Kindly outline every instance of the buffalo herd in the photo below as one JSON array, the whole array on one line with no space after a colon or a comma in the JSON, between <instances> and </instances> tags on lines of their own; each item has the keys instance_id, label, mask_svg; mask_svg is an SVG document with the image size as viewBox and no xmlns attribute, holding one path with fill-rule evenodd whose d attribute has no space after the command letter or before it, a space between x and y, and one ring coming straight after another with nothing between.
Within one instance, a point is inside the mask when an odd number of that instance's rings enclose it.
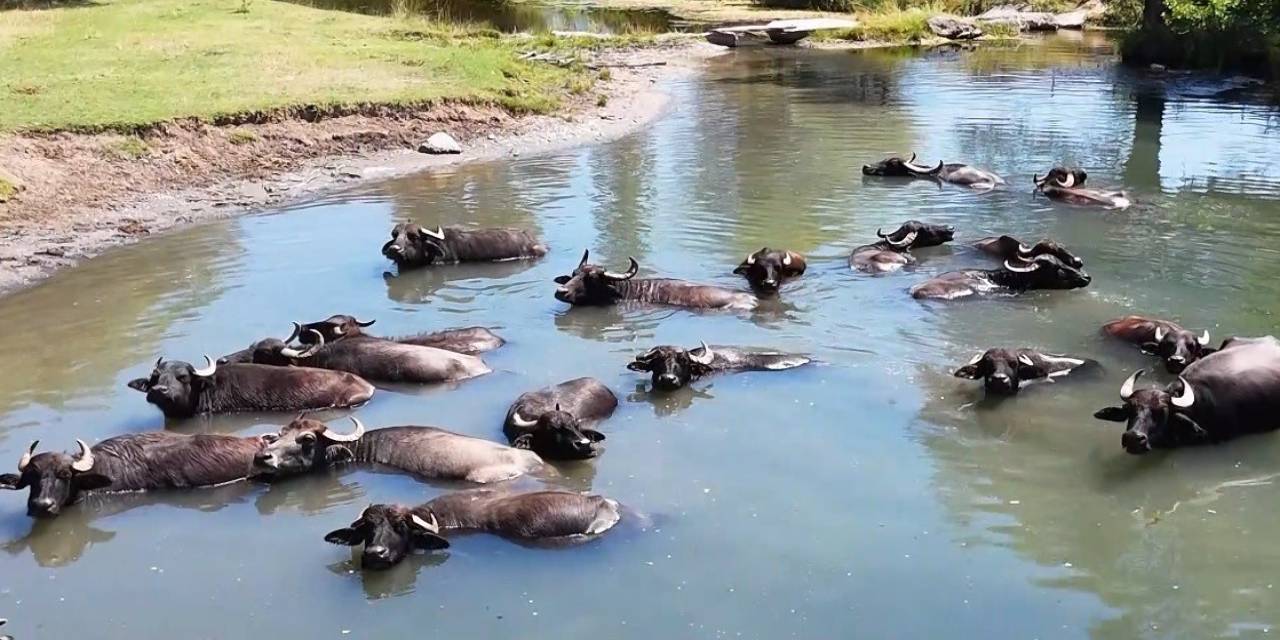
<instances>
[{"instance_id":1,"label":"buffalo herd","mask_svg":"<svg viewBox=\"0 0 1280 640\"><path fill-rule=\"evenodd\" d=\"M381 337L367 332L375 320L335 314L317 322L294 322L288 338L256 338L247 348L197 366L177 360L157 360L149 376L128 382L168 418L239 412L302 412L277 431L248 437L160 432L116 436L91 447L78 439L76 453L39 452L35 441L18 462L17 474L0 474L0 489L28 490L27 512L31 517L54 517L87 493L209 487L249 479L275 482L344 465L375 465L427 479L478 484L498 483L523 476L554 477L557 465L601 457L607 436L598 429L617 409L618 397L600 380L582 377L519 395L505 412L502 443L420 424L367 429L355 416L345 429L306 416L308 411L357 408L374 398L374 383L423 384L454 383L491 373L483 354L503 346L505 340L486 327L467 327L399 337ZM1230 338L1214 349L1207 331L1196 333L1171 321L1130 315L1104 324L1102 332L1158 357L1177 380L1162 388L1136 388L1142 369L1122 383L1121 405L1098 410L1097 419L1127 423L1120 443L1129 454L1226 440L1238 435L1275 429L1280 405L1280 345L1275 338ZM373 504L351 523L324 536L330 543L361 547L364 568L389 568L414 551L448 548L451 532L486 532L522 541L556 544L590 540L614 528L627 511L611 498L559 490L520 492L499 487L458 490L417 506ZM586 251L571 274L556 277L555 299L571 305L650 304L709 310L751 311L805 273L809 262L797 251L767 247L748 255L732 272L747 279L747 291L662 277L641 279L635 258L620 273L592 263ZM1087 287L1091 281L1081 258L1050 238L1028 243L1007 234L977 239L970 246L993 259L994 268L948 271L907 288L916 300L946 300ZM402 270L461 262L538 259L549 248L527 230L426 227L407 223L396 225L381 252ZM648 375L656 392L677 390L702 377L732 372L790 370L812 362L805 355L703 342L692 348L660 344L634 356L625 368ZM999 345L976 355L953 375L982 382L987 395L1011 395L1030 383L1055 381L1098 365L1088 358ZM848 254L849 270L887 278L920 260L913 251L954 241L955 228L911 219ZM993 172L962 164L921 165L896 157L862 167L865 175L925 179L987 191L1006 182ZM1083 206L1122 208L1130 204L1123 192L1085 188L1086 172L1057 166L1034 181L1036 191L1052 199Z\"/></svg>"}]
</instances>

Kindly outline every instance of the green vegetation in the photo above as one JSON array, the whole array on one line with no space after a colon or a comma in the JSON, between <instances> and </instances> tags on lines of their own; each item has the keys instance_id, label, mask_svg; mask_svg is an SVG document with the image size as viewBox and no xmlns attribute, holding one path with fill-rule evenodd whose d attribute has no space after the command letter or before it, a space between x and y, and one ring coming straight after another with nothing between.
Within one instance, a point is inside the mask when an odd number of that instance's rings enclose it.
<instances>
[{"instance_id":1,"label":"green vegetation","mask_svg":"<svg viewBox=\"0 0 1280 640\"><path fill-rule=\"evenodd\" d=\"M259 137L251 131L240 129L238 129L231 132L228 136L228 141L234 145L244 145L256 141Z\"/></svg>"},{"instance_id":2,"label":"green vegetation","mask_svg":"<svg viewBox=\"0 0 1280 640\"><path fill-rule=\"evenodd\" d=\"M145 156L150 152L150 148L145 141L138 137L134 136L126 136L106 145L106 150L110 153L124 159L138 159Z\"/></svg>"},{"instance_id":3,"label":"green vegetation","mask_svg":"<svg viewBox=\"0 0 1280 640\"><path fill-rule=\"evenodd\" d=\"M0 203L6 202L18 193L18 186L3 178L0 178Z\"/></svg>"},{"instance_id":4,"label":"green vegetation","mask_svg":"<svg viewBox=\"0 0 1280 640\"><path fill-rule=\"evenodd\" d=\"M1176 66L1240 70L1280 77L1280 0L1116 0L1108 11L1108 22L1133 29L1126 39L1123 49L1125 60L1138 64L1157 63Z\"/></svg>"},{"instance_id":5,"label":"green vegetation","mask_svg":"<svg viewBox=\"0 0 1280 640\"><path fill-rule=\"evenodd\" d=\"M860 14L887 14L899 12L903 13L925 11L930 14L945 13L964 16L979 14L998 5L1017 4L1025 4L1010 0L750 0L756 5L773 8L802 9L855 13ZM1060 12L1074 9L1078 2L1074 0L1028 0L1024 2L1034 11Z\"/></svg>"},{"instance_id":6,"label":"green vegetation","mask_svg":"<svg viewBox=\"0 0 1280 640\"><path fill-rule=\"evenodd\" d=\"M370 104L427 105L442 101L495 104L517 111L546 112L558 106L566 90L591 74L579 64L556 65L520 59L521 50L572 47L549 36L533 43L526 39L500 37L495 32L407 17L380 17L319 10L282 2L254 2L247 0L100 0L96 3L37 11L11 10L0 14L0 131L58 129L136 131L154 123L185 117L234 122L239 115L306 107L315 113L338 112Z\"/></svg>"}]
</instances>

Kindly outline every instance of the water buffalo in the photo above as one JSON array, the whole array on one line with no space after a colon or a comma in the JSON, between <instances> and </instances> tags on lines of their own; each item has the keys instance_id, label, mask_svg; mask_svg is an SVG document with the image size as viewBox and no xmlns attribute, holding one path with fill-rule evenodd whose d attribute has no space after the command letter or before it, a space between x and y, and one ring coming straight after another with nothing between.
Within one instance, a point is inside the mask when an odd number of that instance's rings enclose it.
<instances>
[{"instance_id":1,"label":"water buffalo","mask_svg":"<svg viewBox=\"0 0 1280 640\"><path fill-rule=\"evenodd\" d=\"M374 387L363 379L351 373L304 367L283 368L258 364L234 363L219 367L206 355L206 366L198 369L186 362L158 359L149 377L134 379L127 384L131 389L146 393L146 400L161 409L168 418L185 418L200 414L257 411L293 411L353 407L367 402L374 395Z\"/></svg>"},{"instance_id":2,"label":"water buffalo","mask_svg":"<svg viewBox=\"0 0 1280 640\"><path fill-rule=\"evenodd\" d=\"M350 315L338 314L317 322L299 324L294 336L305 345L317 342L318 336L328 343L356 337L385 340L403 344L431 347L471 355L494 350L504 345L505 341L489 329L479 326L420 333L402 337L382 338L364 333L363 329L375 324L376 320L363 322Z\"/></svg>"},{"instance_id":3,"label":"water buffalo","mask_svg":"<svg viewBox=\"0 0 1280 640\"><path fill-rule=\"evenodd\" d=\"M1171 321L1129 315L1103 324L1102 331L1108 335L1137 345L1146 353L1160 357L1169 373L1179 373L1196 360L1213 352L1209 346L1210 334L1206 329L1200 336Z\"/></svg>"},{"instance_id":4,"label":"water buffalo","mask_svg":"<svg viewBox=\"0 0 1280 640\"><path fill-rule=\"evenodd\" d=\"M753 289L769 293L776 292L786 280L803 274L806 269L806 260L801 254L786 250L775 250L765 247L754 253L749 254L732 273L745 276Z\"/></svg>"},{"instance_id":5,"label":"water buffalo","mask_svg":"<svg viewBox=\"0 0 1280 640\"><path fill-rule=\"evenodd\" d=\"M232 362L248 362L279 367L302 366L353 373L367 379L379 382L423 384L460 381L490 373L491 369L478 357L431 347L405 344L381 339L364 337L340 340L329 345L319 332L310 331L311 343L301 348L290 347L285 341L272 338L260 340L244 350L223 357L219 361Z\"/></svg>"},{"instance_id":6,"label":"water buffalo","mask_svg":"<svg viewBox=\"0 0 1280 640\"><path fill-rule=\"evenodd\" d=\"M1050 239L1042 239L1030 247L1016 238L1008 235L1002 235L997 237L986 237L975 242L974 246L981 251L1005 260L1027 262L1040 255L1052 255L1063 263L1078 269L1084 267L1084 262L1062 245Z\"/></svg>"},{"instance_id":7,"label":"water buffalo","mask_svg":"<svg viewBox=\"0 0 1280 640\"><path fill-rule=\"evenodd\" d=\"M650 373L655 389L674 390L685 386L695 379L712 373L738 371L774 371L796 368L811 362L810 358L798 355L725 346L710 347L704 342L700 347L690 350L668 345L657 346L638 356L626 366L629 370Z\"/></svg>"},{"instance_id":8,"label":"water buffalo","mask_svg":"<svg viewBox=\"0 0 1280 640\"><path fill-rule=\"evenodd\" d=\"M381 504L368 506L356 521L325 536L327 542L348 546L364 545L361 566L368 569L381 569L394 566L415 550L446 549L450 544L440 533L447 531L480 531L518 540L564 543L585 542L605 533L621 520L621 509L616 501L601 496L559 491L512 493L481 489L446 494L416 507Z\"/></svg>"},{"instance_id":9,"label":"water buffalo","mask_svg":"<svg viewBox=\"0 0 1280 640\"><path fill-rule=\"evenodd\" d=\"M594 378L584 377L567 381L554 386L522 394L509 408L504 423L504 433L514 447L533 451L545 459L580 459L594 457L602 453L605 436L600 432L585 426L608 418L616 409L618 402L615 394L602 383Z\"/></svg>"},{"instance_id":10,"label":"water buffalo","mask_svg":"<svg viewBox=\"0 0 1280 640\"><path fill-rule=\"evenodd\" d=\"M585 250L580 263L571 275L555 277L555 282L559 285L555 293L556 300L575 305L609 305L624 301L661 304L706 309L752 310L758 305L758 299L753 295L708 285L702 285L676 279L635 279L639 266L634 258L630 258L630 268L627 272L619 274L588 263L589 252Z\"/></svg>"},{"instance_id":11,"label":"water buffalo","mask_svg":"<svg viewBox=\"0 0 1280 640\"><path fill-rule=\"evenodd\" d=\"M279 478L324 469L343 462L372 463L392 467L429 479L456 480L484 483L507 480L542 468L543 462L536 453L427 426L400 426L375 429L367 432L358 419L352 418L356 429L351 433L337 433L320 421L299 417L282 428L279 433L253 460L252 476L267 478Z\"/></svg>"},{"instance_id":12,"label":"water buffalo","mask_svg":"<svg viewBox=\"0 0 1280 640\"><path fill-rule=\"evenodd\" d=\"M908 251L912 248L936 246L952 240L954 236L954 227L924 223L916 220L909 220L901 225L891 234L884 234L882 229L877 229L877 236L882 239L875 243L861 246L853 250L848 259L848 263L851 269L872 273L884 273L896 271L909 264L913 264L917 261Z\"/></svg>"},{"instance_id":13,"label":"water buffalo","mask_svg":"<svg viewBox=\"0 0 1280 640\"><path fill-rule=\"evenodd\" d=\"M863 165L862 174L871 176L928 178L981 190L989 190L1006 183L1002 177L992 172L963 164L941 162L934 168L915 164L916 154L912 153L911 158L907 160L894 156L881 161L874 165Z\"/></svg>"},{"instance_id":14,"label":"water buffalo","mask_svg":"<svg viewBox=\"0 0 1280 640\"><path fill-rule=\"evenodd\" d=\"M984 381L985 389L991 393L1007 395L1016 394L1022 384L1042 381L1049 382L1066 375L1086 364L1087 360L1058 355L1046 354L1033 349L1021 348L1015 349L993 348L975 356L969 363L953 372L956 377Z\"/></svg>"},{"instance_id":15,"label":"water buffalo","mask_svg":"<svg viewBox=\"0 0 1280 640\"><path fill-rule=\"evenodd\" d=\"M1154 448L1168 448L1225 441L1240 435L1274 430L1280 426L1280 343L1272 336L1253 339L1232 338L1224 342L1220 350L1189 365L1175 382L1164 388L1135 389L1135 383L1145 371L1139 370L1127 379L1119 391L1123 405L1099 410L1094 416L1101 420L1128 423L1120 443L1130 454L1143 454Z\"/></svg>"},{"instance_id":16,"label":"water buffalo","mask_svg":"<svg viewBox=\"0 0 1280 640\"><path fill-rule=\"evenodd\" d=\"M1029 262L1016 265L1011 261L1006 261L1001 269L989 270L965 270L945 273L913 286L910 291L915 299L942 299L947 300L982 294L1001 293L1017 293L1034 289L1072 289L1086 287L1091 281L1091 277L1082 270L1067 265L1051 255L1039 255Z\"/></svg>"},{"instance_id":17,"label":"water buffalo","mask_svg":"<svg viewBox=\"0 0 1280 640\"><path fill-rule=\"evenodd\" d=\"M20 490L29 487L28 516L53 518L87 492L118 492L199 487L219 485L247 478L255 455L264 448L266 440L263 436L243 437L220 435L185 435L165 432L117 436L103 441L91 448L78 439L79 453L74 457L58 452L35 453L38 441L32 443L18 463L18 474L0 474L0 489Z\"/></svg>"},{"instance_id":18,"label":"water buffalo","mask_svg":"<svg viewBox=\"0 0 1280 640\"><path fill-rule=\"evenodd\" d=\"M1054 167L1043 177L1036 175L1032 177L1037 191L1052 199L1078 205L1087 205L1102 206L1114 209L1123 209L1129 207L1131 202L1123 191L1106 191L1083 188L1087 175L1083 170Z\"/></svg>"},{"instance_id":19,"label":"water buffalo","mask_svg":"<svg viewBox=\"0 0 1280 640\"><path fill-rule=\"evenodd\" d=\"M391 232L391 239L382 248L382 254L402 268L465 262L488 262L535 258L541 257L547 253L547 247L528 231L513 229L471 229L455 226L439 228L433 231L413 223L402 223L396 225Z\"/></svg>"}]
</instances>

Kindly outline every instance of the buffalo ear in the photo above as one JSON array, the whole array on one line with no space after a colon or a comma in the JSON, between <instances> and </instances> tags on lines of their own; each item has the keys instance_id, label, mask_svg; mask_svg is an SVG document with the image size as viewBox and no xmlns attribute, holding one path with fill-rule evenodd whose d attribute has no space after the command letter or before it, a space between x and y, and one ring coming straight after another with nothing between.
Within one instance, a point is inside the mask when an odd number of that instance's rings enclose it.
<instances>
[{"instance_id":1,"label":"buffalo ear","mask_svg":"<svg viewBox=\"0 0 1280 640\"><path fill-rule=\"evenodd\" d=\"M360 544L363 540L362 536L353 528L341 528L330 532L324 537L325 541L334 544L348 546L355 546Z\"/></svg>"},{"instance_id":2,"label":"buffalo ear","mask_svg":"<svg viewBox=\"0 0 1280 640\"><path fill-rule=\"evenodd\" d=\"M734 269L733 273L737 275L744 275L748 272L749 266L744 262Z\"/></svg>"},{"instance_id":3,"label":"buffalo ear","mask_svg":"<svg viewBox=\"0 0 1280 640\"><path fill-rule=\"evenodd\" d=\"M956 370L953 375L959 378L964 378L974 380L978 379L981 377L978 373L978 365L966 365Z\"/></svg>"},{"instance_id":4,"label":"buffalo ear","mask_svg":"<svg viewBox=\"0 0 1280 640\"><path fill-rule=\"evenodd\" d=\"M131 380L127 384L128 387L137 391L146 392L149 390L149 380L146 378L139 378Z\"/></svg>"},{"instance_id":5,"label":"buffalo ear","mask_svg":"<svg viewBox=\"0 0 1280 640\"><path fill-rule=\"evenodd\" d=\"M103 474L89 472L74 476L76 488L81 491L89 491L104 488L110 486L112 482L111 478Z\"/></svg>"},{"instance_id":6,"label":"buffalo ear","mask_svg":"<svg viewBox=\"0 0 1280 640\"><path fill-rule=\"evenodd\" d=\"M21 480L21 476L14 474L0 474L0 489L11 490L18 490L24 488Z\"/></svg>"},{"instance_id":7,"label":"buffalo ear","mask_svg":"<svg viewBox=\"0 0 1280 640\"><path fill-rule=\"evenodd\" d=\"M648 364L644 362L640 361L634 361L627 364L626 368L632 371L643 372L647 372L650 370Z\"/></svg>"},{"instance_id":8,"label":"buffalo ear","mask_svg":"<svg viewBox=\"0 0 1280 640\"><path fill-rule=\"evenodd\" d=\"M561 285L567 284L570 281L571 277L566 275L562 275L554 278L554 282Z\"/></svg>"},{"instance_id":9,"label":"buffalo ear","mask_svg":"<svg viewBox=\"0 0 1280 640\"><path fill-rule=\"evenodd\" d=\"M1151 355L1157 355L1159 346L1158 343L1152 342L1145 342L1140 345L1141 350L1144 354Z\"/></svg>"},{"instance_id":10,"label":"buffalo ear","mask_svg":"<svg viewBox=\"0 0 1280 640\"><path fill-rule=\"evenodd\" d=\"M1115 422L1127 422L1128 418L1128 411L1123 407L1106 407L1095 412L1094 417L1100 420Z\"/></svg>"},{"instance_id":11,"label":"buffalo ear","mask_svg":"<svg viewBox=\"0 0 1280 640\"><path fill-rule=\"evenodd\" d=\"M326 461L331 464L343 463L354 460L354 454L348 447L341 445L330 445L325 451Z\"/></svg>"},{"instance_id":12,"label":"buffalo ear","mask_svg":"<svg viewBox=\"0 0 1280 640\"><path fill-rule=\"evenodd\" d=\"M413 540L415 546L419 549L426 551L444 549L449 548L450 544L447 539L439 535L418 529L414 529Z\"/></svg>"},{"instance_id":13,"label":"buffalo ear","mask_svg":"<svg viewBox=\"0 0 1280 640\"><path fill-rule=\"evenodd\" d=\"M533 435L529 433L525 433L512 440L511 446L517 449L532 450Z\"/></svg>"},{"instance_id":14,"label":"buffalo ear","mask_svg":"<svg viewBox=\"0 0 1280 640\"><path fill-rule=\"evenodd\" d=\"M583 429L582 432L585 436L593 442L600 442L605 440L606 438L604 434L598 431L591 429Z\"/></svg>"},{"instance_id":15,"label":"buffalo ear","mask_svg":"<svg viewBox=\"0 0 1280 640\"><path fill-rule=\"evenodd\" d=\"M1218 351L1219 350L1212 347L1202 347L1200 353L1202 358L1203 357L1210 355Z\"/></svg>"}]
</instances>

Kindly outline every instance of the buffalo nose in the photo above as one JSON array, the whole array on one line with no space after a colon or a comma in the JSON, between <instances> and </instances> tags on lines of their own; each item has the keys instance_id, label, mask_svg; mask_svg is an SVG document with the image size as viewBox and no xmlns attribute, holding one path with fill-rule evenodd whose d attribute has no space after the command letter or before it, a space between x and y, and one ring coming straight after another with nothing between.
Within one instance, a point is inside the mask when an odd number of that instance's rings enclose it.
<instances>
[{"instance_id":1,"label":"buffalo nose","mask_svg":"<svg viewBox=\"0 0 1280 640\"><path fill-rule=\"evenodd\" d=\"M263 466L275 467L275 455L270 453L259 453L254 456L254 463Z\"/></svg>"},{"instance_id":2,"label":"buffalo nose","mask_svg":"<svg viewBox=\"0 0 1280 640\"><path fill-rule=\"evenodd\" d=\"M159 384L150 387L150 391L161 393L167 393L168 389L167 385Z\"/></svg>"},{"instance_id":3,"label":"buffalo nose","mask_svg":"<svg viewBox=\"0 0 1280 640\"><path fill-rule=\"evenodd\" d=\"M678 377L673 374L668 373L664 374L660 374L657 378L657 382L661 385L666 386L676 386L678 383Z\"/></svg>"},{"instance_id":4,"label":"buffalo nose","mask_svg":"<svg viewBox=\"0 0 1280 640\"><path fill-rule=\"evenodd\" d=\"M1148 437L1144 434L1132 431L1126 431L1122 437L1122 444L1125 449L1131 453L1143 453L1150 450L1150 445Z\"/></svg>"},{"instance_id":5,"label":"buffalo nose","mask_svg":"<svg viewBox=\"0 0 1280 640\"><path fill-rule=\"evenodd\" d=\"M762 281L763 286L773 287L777 285L777 281L773 279L766 279Z\"/></svg>"},{"instance_id":6,"label":"buffalo nose","mask_svg":"<svg viewBox=\"0 0 1280 640\"><path fill-rule=\"evenodd\" d=\"M1177 364L1185 363L1185 357L1178 355L1169 357L1170 362Z\"/></svg>"},{"instance_id":7,"label":"buffalo nose","mask_svg":"<svg viewBox=\"0 0 1280 640\"><path fill-rule=\"evenodd\" d=\"M1011 378L1006 374L1001 373L997 373L990 376L995 380L1002 382L1008 382Z\"/></svg>"}]
</instances>

